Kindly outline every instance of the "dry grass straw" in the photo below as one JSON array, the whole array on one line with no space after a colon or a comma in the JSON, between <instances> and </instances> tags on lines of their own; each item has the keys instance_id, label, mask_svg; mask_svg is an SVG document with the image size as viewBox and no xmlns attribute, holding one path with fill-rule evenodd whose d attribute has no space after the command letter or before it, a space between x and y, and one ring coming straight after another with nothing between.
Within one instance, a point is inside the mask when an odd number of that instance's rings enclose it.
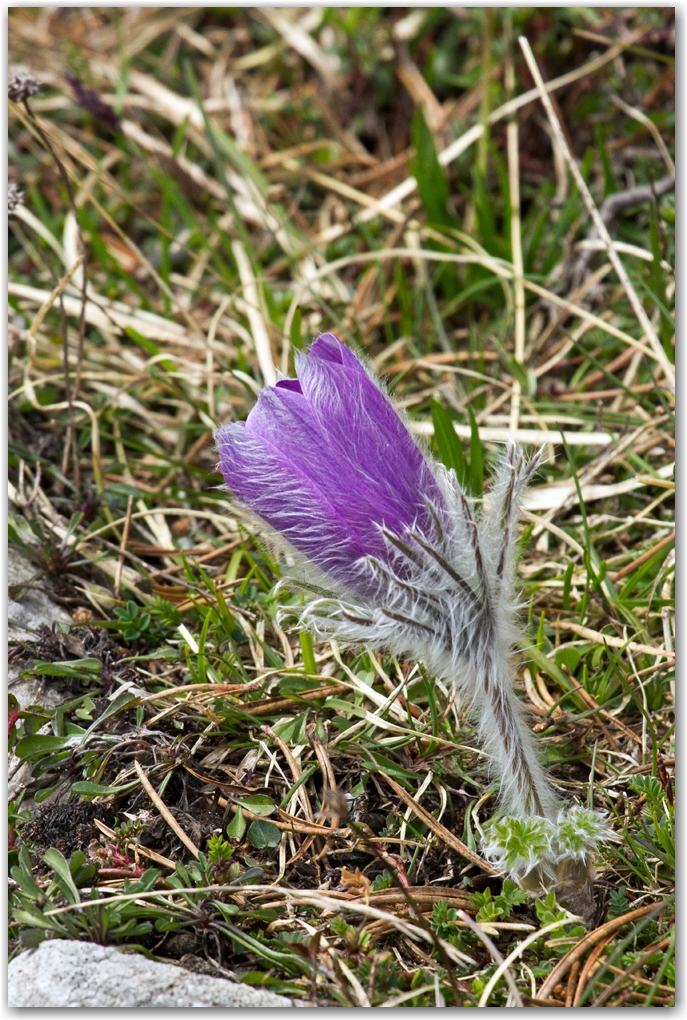
<instances>
[{"instance_id":1,"label":"dry grass straw","mask_svg":"<svg viewBox=\"0 0 687 1020\"><path fill-rule=\"evenodd\" d=\"M550 99L528 42L525 38L521 37L519 41L549 119L550 124L558 143L564 154L569 168L599 235L606 245L610 260L620 280L634 311L652 346L656 359L661 366L668 380L674 387L675 381L674 370L633 286L588 188L571 153L561 126Z\"/></svg>"}]
</instances>

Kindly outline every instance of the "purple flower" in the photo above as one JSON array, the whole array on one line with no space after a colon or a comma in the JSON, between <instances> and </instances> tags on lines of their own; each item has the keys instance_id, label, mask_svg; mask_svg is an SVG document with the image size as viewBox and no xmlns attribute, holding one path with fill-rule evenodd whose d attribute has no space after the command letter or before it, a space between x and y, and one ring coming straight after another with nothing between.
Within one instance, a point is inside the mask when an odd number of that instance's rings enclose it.
<instances>
[{"instance_id":1,"label":"purple flower","mask_svg":"<svg viewBox=\"0 0 687 1020\"><path fill-rule=\"evenodd\" d=\"M246 422L223 425L216 434L222 472L232 494L325 574L317 586L302 578L296 582L306 593L305 604L292 605L284 612L318 635L389 650L424 660L434 674L452 682L479 721L479 734L500 778L500 808L511 816L493 834L484 850L521 880L535 868L543 886L559 880L567 868L589 869L591 852L606 824L588 811L565 816L538 759L535 742L514 689L514 648L521 642L516 581L517 523L521 496L539 461L538 455L528 462L514 443L509 445L478 514L454 474L424 456L385 394L358 359L330 333L317 338L308 355L296 354L297 379L284 379L262 391ZM527 854L522 858L522 833L530 833Z\"/></svg>"},{"instance_id":2,"label":"purple flower","mask_svg":"<svg viewBox=\"0 0 687 1020\"><path fill-rule=\"evenodd\" d=\"M308 356L297 356L298 380L283 380L263 391L247 422L222 426L216 434L222 472L232 493L323 572L330 590L304 585L314 595L299 613L299 623L319 635L386 648L424 660L433 672L454 682L479 714L483 741L498 763L502 780L502 800L518 813L554 816L558 807L535 755L532 737L513 691L510 653L518 638L514 582L516 527L520 496L538 461L527 462L514 445L509 448L482 514L476 519L470 502L452 473L429 461L413 440L400 416L357 358L330 333L317 338Z\"/></svg>"},{"instance_id":3,"label":"purple flower","mask_svg":"<svg viewBox=\"0 0 687 1020\"><path fill-rule=\"evenodd\" d=\"M297 379L284 379L262 391L246 422L224 425L215 433L222 473L232 493L340 585L362 595L370 595L379 586L363 563L368 556L387 562L393 555L383 530L400 537L410 529L429 535L435 527L429 503L442 507L444 502L431 468L392 405L355 356L333 334L325 333L316 340L307 356L296 352Z\"/></svg>"}]
</instances>

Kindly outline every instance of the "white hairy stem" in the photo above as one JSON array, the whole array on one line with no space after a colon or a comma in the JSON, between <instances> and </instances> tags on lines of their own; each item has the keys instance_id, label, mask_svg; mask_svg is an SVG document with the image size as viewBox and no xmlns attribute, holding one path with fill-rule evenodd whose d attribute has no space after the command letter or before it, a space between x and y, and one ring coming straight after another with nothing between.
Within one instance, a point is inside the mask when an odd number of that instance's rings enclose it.
<instances>
[{"instance_id":1,"label":"white hairy stem","mask_svg":"<svg viewBox=\"0 0 687 1020\"><path fill-rule=\"evenodd\" d=\"M535 739L525 717L525 710L514 690L515 661L513 652L522 635L518 620L518 603L515 582L517 523L522 495L539 462L539 456L527 462L519 449L511 443L500 466L494 484L479 517L474 516L471 502L456 481L455 474L436 468L445 506L428 505L433 525L430 533L411 528L401 535L382 528L388 552L384 561L368 556L357 563L358 570L374 580L375 595L367 598L342 591L309 590L314 596L299 614L299 623L320 636L377 647L384 646L397 655L406 654L425 661L433 673L453 683L479 720L480 739L491 756L499 782L501 812L516 817L542 816L554 820L561 809L537 756Z\"/></svg>"}]
</instances>

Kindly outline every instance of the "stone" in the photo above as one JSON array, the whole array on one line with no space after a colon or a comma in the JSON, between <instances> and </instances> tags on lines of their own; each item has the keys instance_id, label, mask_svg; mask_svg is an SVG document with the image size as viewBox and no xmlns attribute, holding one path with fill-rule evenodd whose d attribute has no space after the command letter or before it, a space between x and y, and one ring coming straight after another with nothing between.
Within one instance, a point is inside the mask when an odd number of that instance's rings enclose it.
<instances>
[{"instance_id":1,"label":"stone","mask_svg":"<svg viewBox=\"0 0 687 1020\"><path fill-rule=\"evenodd\" d=\"M51 600L45 592L28 586L22 592L18 600L10 597L8 601L8 640L13 641L30 640L35 639L32 634L43 625L50 625L54 622L69 624L72 618L64 609ZM11 545L8 549L8 584L16 589L23 585L29 585L41 571Z\"/></svg>"},{"instance_id":2,"label":"stone","mask_svg":"<svg viewBox=\"0 0 687 1020\"><path fill-rule=\"evenodd\" d=\"M50 626L54 623L71 624L71 618L67 612L53 601L45 592L27 587L40 572L32 562L14 547L9 546L7 575L10 588L19 598L8 597L8 623L7 636L10 643L37 640L37 632L42 625ZM49 709L55 708L70 697L68 688L64 688L52 678L32 677L21 679L21 670L11 666L8 671L7 687L17 700L20 709L26 709L33 705L40 705ZM32 762L22 763L12 753L8 767L8 800L13 800L30 781ZM49 723L37 731L43 735L52 732Z\"/></svg>"},{"instance_id":3,"label":"stone","mask_svg":"<svg viewBox=\"0 0 687 1020\"><path fill-rule=\"evenodd\" d=\"M8 689L16 698L20 708L24 710L34 705L39 705L48 709L54 709L70 697L69 689L55 683L55 678L51 678L51 682L41 677L29 677L25 679L21 677L21 671L13 666L8 668Z\"/></svg>"},{"instance_id":4,"label":"stone","mask_svg":"<svg viewBox=\"0 0 687 1020\"><path fill-rule=\"evenodd\" d=\"M158 963L136 953L123 953L119 949L78 941L55 939L42 942L37 949L25 951L10 962L8 969L8 1006L17 1008L76 1007L88 1008L291 1007L296 1004L287 998L255 987L235 983L225 979L192 973L174 965Z\"/></svg>"}]
</instances>

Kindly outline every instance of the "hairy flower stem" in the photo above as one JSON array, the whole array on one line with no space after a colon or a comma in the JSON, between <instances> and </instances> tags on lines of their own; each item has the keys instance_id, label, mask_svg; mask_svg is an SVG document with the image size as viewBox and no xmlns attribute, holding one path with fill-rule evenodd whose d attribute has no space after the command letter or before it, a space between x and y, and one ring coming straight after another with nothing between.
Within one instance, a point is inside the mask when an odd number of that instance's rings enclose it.
<instances>
[{"instance_id":1,"label":"hairy flower stem","mask_svg":"<svg viewBox=\"0 0 687 1020\"><path fill-rule=\"evenodd\" d=\"M487 659L483 696L477 706L481 717L486 747L497 766L500 777L501 802L505 812L523 816L535 815L555 819L558 809L555 796L536 755L533 736L523 717L523 709L512 688L512 664L500 656Z\"/></svg>"},{"instance_id":2,"label":"hairy flower stem","mask_svg":"<svg viewBox=\"0 0 687 1020\"><path fill-rule=\"evenodd\" d=\"M216 436L223 474L235 497L273 529L294 557L298 574L283 585L302 589L306 604L290 604L283 613L320 638L344 641L424 661L434 675L452 682L479 722L481 742L493 761L500 786L498 815L485 825L485 856L523 884L533 882L537 889L580 879L587 890L590 854L609 831L601 815L575 806L564 812L537 757L536 742L514 688L516 647L522 642L517 585L518 519L522 497L540 461L541 453L528 460L514 443L507 446L481 507L461 488L455 473L429 460L413 441L406 426L365 366L332 334L322 334L306 355L296 352L297 379L283 379L263 390L247 422L222 425Z\"/></svg>"}]
</instances>

